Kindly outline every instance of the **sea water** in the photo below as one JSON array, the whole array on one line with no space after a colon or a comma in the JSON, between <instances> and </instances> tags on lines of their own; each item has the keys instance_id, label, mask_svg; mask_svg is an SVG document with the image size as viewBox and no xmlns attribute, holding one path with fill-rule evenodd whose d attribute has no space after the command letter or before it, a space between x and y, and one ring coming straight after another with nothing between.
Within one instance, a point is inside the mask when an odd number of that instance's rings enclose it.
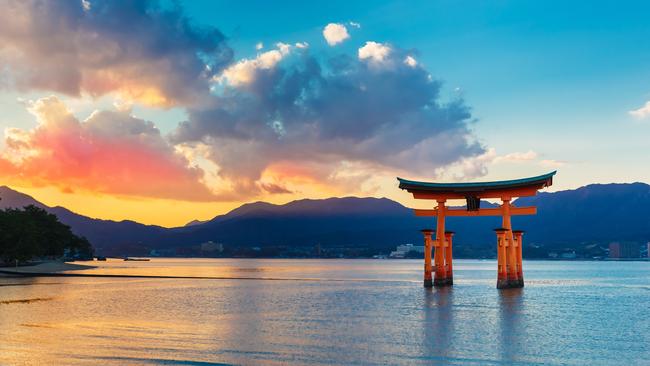
<instances>
[{"instance_id":1,"label":"sea water","mask_svg":"<svg viewBox=\"0 0 650 366\"><path fill-rule=\"evenodd\" d=\"M626 365L650 365L650 262L524 261L525 285L524 289L496 290L496 261L460 260L454 261L454 288L430 289L422 288L422 260L167 259L154 257L150 262L128 262L113 260L91 263L100 267L75 273L119 275L201 277L194 278L73 277L0 278L0 365L141 365L216 365L220 364L267 365L301 364L308 365Z\"/></svg>"}]
</instances>

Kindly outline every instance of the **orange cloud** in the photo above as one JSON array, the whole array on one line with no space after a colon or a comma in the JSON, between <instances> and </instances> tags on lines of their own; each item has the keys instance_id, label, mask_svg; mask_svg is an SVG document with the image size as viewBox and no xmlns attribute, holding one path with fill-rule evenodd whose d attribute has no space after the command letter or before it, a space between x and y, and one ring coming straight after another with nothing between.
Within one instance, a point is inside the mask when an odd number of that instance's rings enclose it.
<instances>
[{"instance_id":1,"label":"orange cloud","mask_svg":"<svg viewBox=\"0 0 650 366\"><path fill-rule=\"evenodd\" d=\"M189 161L174 150L160 134L159 130L151 123L131 116L128 111L107 111L95 112L81 123L57 97L47 97L32 103L30 110L38 119L38 126L31 130L10 129L6 131L6 148L0 159L0 177L16 184L25 184L36 187L55 186L64 191L74 191L81 190L93 192L133 196L177 199L193 201L207 201L216 198L202 182L203 172L200 168L189 166Z\"/></svg>"}]
</instances>

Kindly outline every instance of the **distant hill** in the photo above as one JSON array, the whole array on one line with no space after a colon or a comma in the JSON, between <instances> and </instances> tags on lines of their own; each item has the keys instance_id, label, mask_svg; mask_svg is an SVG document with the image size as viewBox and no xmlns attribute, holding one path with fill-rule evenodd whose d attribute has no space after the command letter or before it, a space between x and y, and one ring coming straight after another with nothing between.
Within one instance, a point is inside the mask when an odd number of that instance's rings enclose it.
<instances>
[{"instance_id":1,"label":"distant hill","mask_svg":"<svg viewBox=\"0 0 650 366\"><path fill-rule=\"evenodd\" d=\"M644 243L650 241L650 185L642 183L632 183L630 184L594 184L576 189L552 193L542 193L534 197L525 197L518 200L518 204L525 205L537 205L539 214L535 217L522 217L518 221L523 229L530 231L527 235L529 239L543 243L569 243L595 241L603 242L616 241L638 241Z\"/></svg>"},{"instance_id":2,"label":"distant hill","mask_svg":"<svg viewBox=\"0 0 650 366\"><path fill-rule=\"evenodd\" d=\"M435 227L435 220L431 218L415 218L410 209L386 198L362 198L350 197L315 200L305 199L278 205L261 202L250 203L205 222L193 222L181 227L170 229L127 221L99 220L76 214L62 207L47 207L29 196L5 187L0 187L0 207L20 207L32 203L55 214L76 233L85 236L97 247L109 252L118 249L128 252L133 245L157 249L189 247L209 240L231 246L283 246L292 247L321 245L325 247L354 246L387 249L402 243L420 243L422 239L419 230L425 227ZM534 197L527 197L516 200L513 204L520 206L537 205L539 215L513 217L513 227L526 231L525 243L543 245L550 248L562 248L584 243L599 243L603 245L615 240L646 242L650 240L650 186L642 183L626 184L593 184L574 190L540 194ZM457 232L455 239L459 253L468 247L493 249L495 238L492 229L501 226L500 217L453 218L448 218L447 228ZM491 205L483 202L482 207Z\"/></svg>"},{"instance_id":3,"label":"distant hill","mask_svg":"<svg viewBox=\"0 0 650 366\"><path fill-rule=\"evenodd\" d=\"M410 240L414 242L420 239L418 228L425 224L424 220L413 217L411 210L396 202L387 199L346 197L317 200L300 200L281 205L277 205L261 202L246 204L224 215L218 216L207 222L200 224L171 229L158 241L163 246L174 246L180 243L197 243L210 240L235 245L253 245L257 246L278 245L296 246L301 245L352 245L391 246Z\"/></svg>"},{"instance_id":4,"label":"distant hill","mask_svg":"<svg viewBox=\"0 0 650 366\"><path fill-rule=\"evenodd\" d=\"M118 245L142 242L146 242L163 234L167 229L157 226L145 225L132 221L127 220L118 222L117 221L97 219L77 214L63 207L49 207L34 199L30 196L16 191L6 186L0 186L0 208L20 208L31 204L42 208L58 217L61 222L71 227L74 233L86 237L96 248L103 249Z\"/></svg>"}]
</instances>

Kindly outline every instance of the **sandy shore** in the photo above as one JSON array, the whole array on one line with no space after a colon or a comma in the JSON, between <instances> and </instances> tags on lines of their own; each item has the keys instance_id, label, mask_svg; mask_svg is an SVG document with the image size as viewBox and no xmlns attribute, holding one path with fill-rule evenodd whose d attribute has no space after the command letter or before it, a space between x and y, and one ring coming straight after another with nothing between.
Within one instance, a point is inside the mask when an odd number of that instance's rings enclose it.
<instances>
[{"instance_id":1,"label":"sandy shore","mask_svg":"<svg viewBox=\"0 0 650 366\"><path fill-rule=\"evenodd\" d=\"M7 272L11 272L19 274L42 273L54 273L67 271L93 269L97 267L91 265L72 263L56 261L47 261L36 265L13 267L0 267L0 271ZM81 263L93 263L90 261L86 262Z\"/></svg>"}]
</instances>

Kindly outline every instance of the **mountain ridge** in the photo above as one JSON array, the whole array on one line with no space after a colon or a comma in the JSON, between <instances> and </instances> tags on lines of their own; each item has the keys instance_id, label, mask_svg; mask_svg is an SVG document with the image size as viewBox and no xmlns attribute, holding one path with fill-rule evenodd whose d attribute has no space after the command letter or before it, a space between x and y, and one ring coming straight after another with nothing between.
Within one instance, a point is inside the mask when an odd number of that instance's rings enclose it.
<instances>
[{"instance_id":1,"label":"mountain ridge","mask_svg":"<svg viewBox=\"0 0 650 366\"><path fill-rule=\"evenodd\" d=\"M152 249L169 250L194 246L207 241L218 242L230 247L294 247L319 245L328 246L358 246L384 250L406 242L421 243L419 230L425 227L435 227L435 219L414 217L411 209L387 198L363 197L335 197L324 199L301 199L282 204L273 204L260 201L247 203L226 213L205 221L173 228L142 224L129 220L115 221L92 218L77 214L61 206L50 207L21 192L2 185L0 189L0 207L21 207L32 203L56 215L77 234L85 236L99 249L107 252ZM538 207L538 215L513 217L513 228L525 230L524 243L561 248L579 243L596 242L605 244L609 241L622 240L643 242L650 240L650 185L640 182L628 183L592 184L575 189L552 192L540 192L537 196L517 198L513 205L522 206L534 205ZM484 217L468 218L448 217L447 228L456 231L455 243L460 246L486 246L494 241L493 228L500 226L500 217ZM494 206L486 201L482 207Z\"/></svg>"}]
</instances>

